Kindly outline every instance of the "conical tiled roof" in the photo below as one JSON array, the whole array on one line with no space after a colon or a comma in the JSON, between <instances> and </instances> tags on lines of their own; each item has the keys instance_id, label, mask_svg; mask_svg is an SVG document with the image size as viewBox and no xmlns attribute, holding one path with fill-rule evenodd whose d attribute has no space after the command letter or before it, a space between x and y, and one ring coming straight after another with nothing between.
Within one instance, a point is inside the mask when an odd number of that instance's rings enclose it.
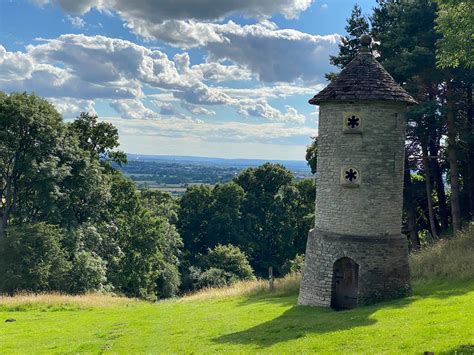
<instances>
[{"instance_id":1,"label":"conical tiled roof","mask_svg":"<svg viewBox=\"0 0 474 355\"><path fill-rule=\"evenodd\" d=\"M373 56L368 50L368 47L363 47L359 53L340 73L334 81L312 98L308 103L318 105L322 102L333 101L377 100L401 102L409 104L417 104L416 100L400 86L395 81L391 76ZM367 38L361 39L363 46L366 44ZM367 46L371 43L369 37Z\"/></svg>"}]
</instances>

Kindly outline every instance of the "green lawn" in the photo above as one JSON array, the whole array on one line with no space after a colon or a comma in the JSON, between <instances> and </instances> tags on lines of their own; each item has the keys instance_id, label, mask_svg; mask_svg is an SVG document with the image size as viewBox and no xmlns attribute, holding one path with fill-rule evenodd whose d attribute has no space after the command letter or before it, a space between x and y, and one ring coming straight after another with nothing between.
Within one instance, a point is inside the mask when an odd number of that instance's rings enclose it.
<instances>
[{"instance_id":1,"label":"green lawn","mask_svg":"<svg viewBox=\"0 0 474 355\"><path fill-rule=\"evenodd\" d=\"M224 352L243 353L253 352L286 353L302 352L343 353L421 353L428 350L437 353L474 353L474 282L462 283L417 285L413 297L343 312L336 312L331 310L296 306L296 295L265 295L204 300L171 301L152 304L141 302L125 302L114 305L82 306L71 304L59 304L55 306L33 305L0 305L0 353L103 352L192 353ZM6 318L14 318L17 322L5 323Z\"/></svg>"}]
</instances>

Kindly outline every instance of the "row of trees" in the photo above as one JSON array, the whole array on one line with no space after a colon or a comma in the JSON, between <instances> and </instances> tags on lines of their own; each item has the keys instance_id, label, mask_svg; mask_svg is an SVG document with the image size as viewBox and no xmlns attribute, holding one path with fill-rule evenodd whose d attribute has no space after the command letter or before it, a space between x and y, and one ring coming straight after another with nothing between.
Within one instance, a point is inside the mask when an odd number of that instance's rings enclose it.
<instances>
[{"instance_id":1,"label":"row of trees","mask_svg":"<svg viewBox=\"0 0 474 355\"><path fill-rule=\"evenodd\" d=\"M0 93L0 272L0 292L57 290L67 292L82 292L93 289L109 289L131 296L150 298L170 296L179 292L179 254L182 242L169 216L158 207L151 206L146 196L139 195L133 183L111 167L111 163L122 164L126 162L126 155L114 149L119 145L117 129L110 124L98 121L96 116L84 113L72 123L65 123L51 104L35 95L13 93L9 95Z\"/></svg>"},{"instance_id":2,"label":"row of trees","mask_svg":"<svg viewBox=\"0 0 474 355\"><path fill-rule=\"evenodd\" d=\"M417 249L428 236L436 240L440 234L451 231L458 232L463 222L474 217L474 153L473 98L474 60L473 43L474 5L473 1L447 0L421 0L417 1L379 0L370 17L364 16L360 7L355 5L346 26L347 36L343 38L338 55L331 57L331 63L342 69L357 55L360 35L370 34L374 40L372 49L377 58L397 81L418 101L419 105L409 110L408 119L408 131L406 147L404 206L405 214L405 223L413 248ZM308 149L307 156L314 171L317 146L316 140ZM330 73L327 79L333 79L337 74Z\"/></svg>"},{"instance_id":3,"label":"row of trees","mask_svg":"<svg viewBox=\"0 0 474 355\"><path fill-rule=\"evenodd\" d=\"M0 93L0 275L0 292L12 293L22 290L38 292L53 290L74 293L96 290L112 291L129 296L153 299L173 296L181 292L202 287L229 284L238 280L265 276L269 267L275 267L276 273L284 273L295 255L304 252L306 235L314 220L314 185L312 181L293 182L293 174L280 165L266 164L260 167L245 170L231 182L214 186L192 186L179 201L164 192L148 190L138 191L132 181L124 177L114 166L126 163L126 155L118 150L118 131L111 124L99 121L96 115L82 113L74 122L66 123L50 103L33 94L15 93L8 95Z\"/></svg>"},{"instance_id":4,"label":"row of trees","mask_svg":"<svg viewBox=\"0 0 474 355\"><path fill-rule=\"evenodd\" d=\"M314 210L315 188L313 180L294 182L292 173L280 165L267 163L259 167L246 169L230 183L217 185L213 188L206 186L194 186L188 189L179 202L179 214L177 226L184 243L184 252L187 263L194 264L196 256L219 244L231 244L239 247L249 258L252 267L258 276L268 276L268 268L274 268L276 274L284 274L288 269L289 263L297 254L305 252L307 233L314 223Z\"/></svg>"}]
</instances>

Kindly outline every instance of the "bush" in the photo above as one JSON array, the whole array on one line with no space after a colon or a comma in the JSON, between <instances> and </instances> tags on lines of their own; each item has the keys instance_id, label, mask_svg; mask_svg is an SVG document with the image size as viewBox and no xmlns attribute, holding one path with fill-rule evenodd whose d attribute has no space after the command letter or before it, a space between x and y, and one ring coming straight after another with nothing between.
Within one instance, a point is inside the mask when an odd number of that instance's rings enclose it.
<instances>
[{"instance_id":1,"label":"bush","mask_svg":"<svg viewBox=\"0 0 474 355\"><path fill-rule=\"evenodd\" d=\"M193 266L189 268L189 278L195 290L208 287L219 287L229 285L241 280L252 280L256 278L245 254L237 247L232 245L217 245L214 249L208 249L208 254L199 256L198 266Z\"/></svg>"},{"instance_id":2,"label":"bush","mask_svg":"<svg viewBox=\"0 0 474 355\"><path fill-rule=\"evenodd\" d=\"M55 290L62 291L67 291L68 287L67 276L71 269L71 264L67 259L67 254L62 248L61 242L63 238L61 228L45 223L37 223L9 227L4 236L0 238L0 281L0 292L11 293L19 291L27 291L38 292Z\"/></svg>"},{"instance_id":3,"label":"bush","mask_svg":"<svg viewBox=\"0 0 474 355\"><path fill-rule=\"evenodd\" d=\"M212 267L207 270L203 271L197 267L190 267L190 278L192 281L194 290L198 290L203 288L220 287L229 285L238 281L234 275L221 269Z\"/></svg>"},{"instance_id":4,"label":"bush","mask_svg":"<svg viewBox=\"0 0 474 355\"><path fill-rule=\"evenodd\" d=\"M157 289L156 291L158 298L167 298L177 296L181 282L180 274L178 269L178 265L170 263L163 263L160 274L156 281Z\"/></svg>"},{"instance_id":5,"label":"bush","mask_svg":"<svg viewBox=\"0 0 474 355\"><path fill-rule=\"evenodd\" d=\"M92 252L84 251L79 251L74 257L71 275L71 285L70 292L75 293L83 293L92 290L98 290L102 289L107 280L106 273L107 273L106 262L99 256Z\"/></svg>"},{"instance_id":6,"label":"bush","mask_svg":"<svg viewBox=\"0 0 474 355\"><path fill-rule=\"evenodd\" d=\"M228 245L220 245L220 244L212 249L208 249L208 253L200 258L200 264L203 269L207 269L214 268L223 270L228 273L232 274L238 280L247 280L254 279L254 273L245 254L237 247L230 244Z\"/></svg>"},{"instance_id":7,"label":"bush","mask_svg":"<svg viewBox=\"0 0 474 355\"><path fill-rule=\"evenodd\" d=\"M296 254L295 258L289 261L288 264L288 272L291 273L302 273L304 268L305 255L303 254Z\"/></svg>"}]
</instances>

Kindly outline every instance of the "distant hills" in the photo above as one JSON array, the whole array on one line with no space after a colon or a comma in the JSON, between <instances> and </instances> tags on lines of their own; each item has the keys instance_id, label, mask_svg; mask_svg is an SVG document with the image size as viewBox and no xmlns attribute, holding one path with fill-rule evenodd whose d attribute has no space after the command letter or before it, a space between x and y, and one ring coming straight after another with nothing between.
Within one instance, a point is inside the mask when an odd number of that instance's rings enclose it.
<instances>
[{"instance_id":1,"label":"distant hills","mask_svg":"<svg viewBox=\"0 0 474 355\"><path fill-rule=\"evenodd\" d=\"M171 162L189 165L200 165L213 166L242 168L259 166L267 162L278 164L281 164L291 171L301 171L308 172L309 170L306 161L290 160L275 160L253 159L231 159L207 157L181 156L163 155L153 155L131 154L127 154L129 161L161 162Z\"/></svg>"}]
</instances>

